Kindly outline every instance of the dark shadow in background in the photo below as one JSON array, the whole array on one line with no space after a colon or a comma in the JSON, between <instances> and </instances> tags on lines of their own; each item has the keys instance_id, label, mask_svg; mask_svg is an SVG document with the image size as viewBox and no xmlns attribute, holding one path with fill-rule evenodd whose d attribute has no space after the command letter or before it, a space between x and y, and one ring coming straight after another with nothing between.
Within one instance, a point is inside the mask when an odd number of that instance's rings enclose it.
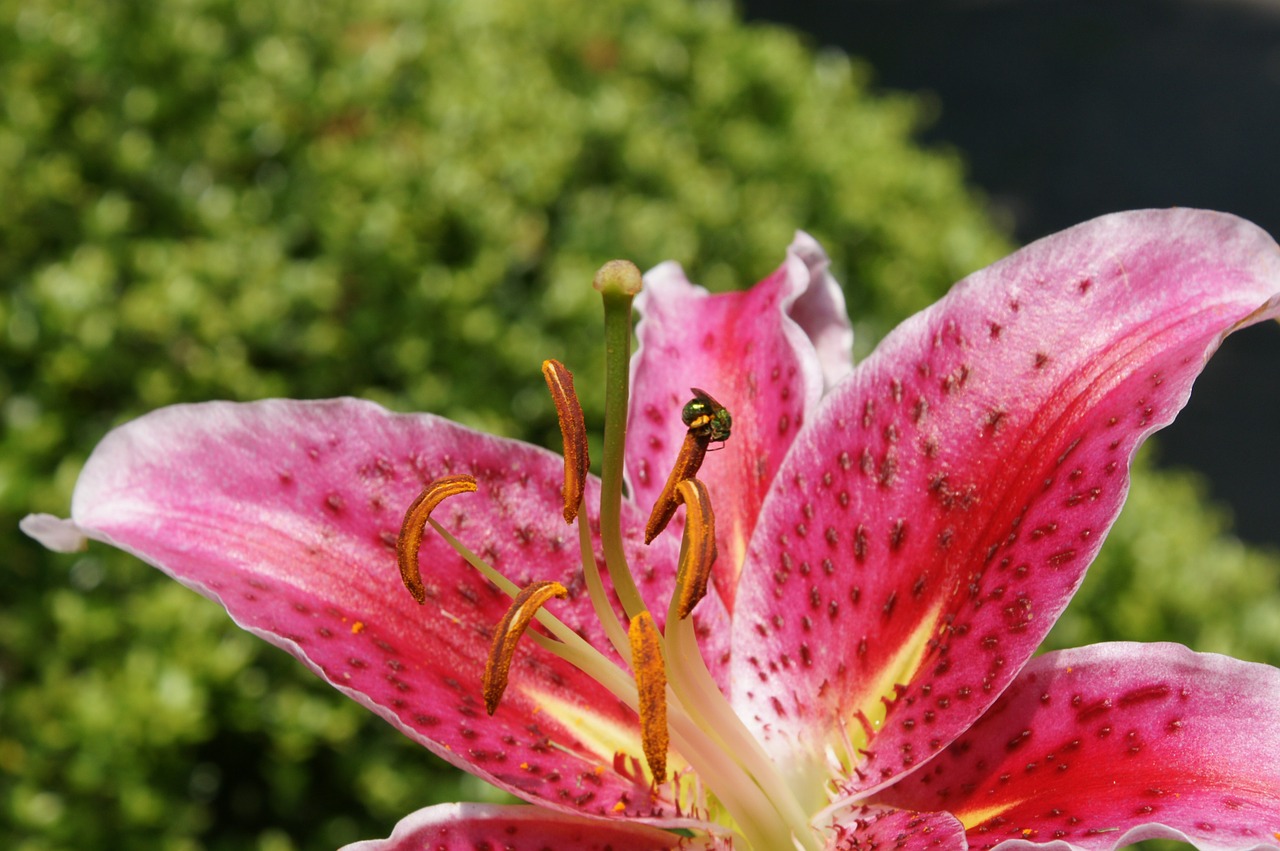
<instances>
[{"instance_id":1,"label":"dark shadow in background","mask_svg":"<svg viewBox=\"0 0 1280 851\"><path fill-rule=\"evenodd\" d=\"M924 140L956 147L969 162L972 178L1025 242L1106 212L1137 207L1189 206L1219 209L1242 215L1280 237L1280 0L815 0L739 0L748 19L776 21L808 31L816 44L838 47L871 61L877 87L934 93L940 114ZM1249 541L1280 543L1280 327L1270 323L1235 335L1208 365L1185 412L1160 438L1162 463L1197 468L1209 476L1213 495L1233 507L1238 533Z\"/></svg>"}]
</instances>

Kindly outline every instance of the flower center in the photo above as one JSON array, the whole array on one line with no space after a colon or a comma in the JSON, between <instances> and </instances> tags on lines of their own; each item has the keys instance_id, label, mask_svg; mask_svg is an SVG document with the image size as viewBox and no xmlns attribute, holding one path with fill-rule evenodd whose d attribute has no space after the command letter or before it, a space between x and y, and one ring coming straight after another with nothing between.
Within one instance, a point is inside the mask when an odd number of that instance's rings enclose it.
<instances>
[{"instance_id":1,"label":"flower center","mask_svg":"<svg viewBox=\"0 0 1280 851\"><path fill-rule=\"evenodd\" d=\"M733 835L739 847L816 849L821 846L808 818L755 737L742 723L706 668L694 631L691 611L704 596L716 552L715 521L707 488L696 476L711 443L729 440L732 415L705 391L695 388L680 414L687 431L674 467L646 525L646 545L664 530L680 505L685 505L686 517L674 589L662 629L640 595L626 561L621 528L622 468L629 386L632 299L640 290L640 272L631 264L616 260L602 268L594 281L605 302L606 362L606 412L599 513L601 542L606 569L626 617L620 619L606 592L587 524L581 521L588 467L586 432L571 373L557 361L544 361L543 373L557 411L564 444L564 520L578 523L582 571L592 606L622 666L583 639L544 607L568 592L558 582L538 581L520 589L431 518L431 512L446 498L478 490L474 477L450 476L430 483L406 513L397 548L403 582L419 603L425 602L417 555L428 524L471 564L513 600L510 609L495 630L482 687L489 715L499 706L519 640L525 636L584 671L639 715L640 745L653 785L668 783L668 754L673 750L690 771L680 771L670 780L672 797L688 812L701 810L713 831ZM536 619L547 634L526 631Z\"/></svg>"}]
</instances>

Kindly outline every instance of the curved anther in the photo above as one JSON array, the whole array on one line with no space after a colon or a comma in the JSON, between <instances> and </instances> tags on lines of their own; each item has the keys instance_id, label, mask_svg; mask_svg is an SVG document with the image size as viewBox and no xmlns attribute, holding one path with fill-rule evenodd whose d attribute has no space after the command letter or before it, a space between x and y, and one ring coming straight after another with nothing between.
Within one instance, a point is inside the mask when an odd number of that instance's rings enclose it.
<instances>
[{"instance_id":1,"label":"curved anther","mask_svg":"<svg viewBox=\"0 0 1280 851\"><path fill-rule=\"evenodd\" d=\"M414 501L406 512L397 541L397 555L402 581L420 605L425 601L425 588L421 579L418 558L426 523L432 512L444 499L462 493L475 492L478 488L473 476L463 474L445 477L432 481Z\"/></svg>"},{"instance_id":2,"label":"curved anther","mask_svg":"<svg viewBox=\"0 0 1280 851\"><path fill-rule=\"evenodd\" d=\"M643 751L655 783L663 783L666 778L666 764L669 745L669 732L667 724L666 685L666 670L661 648L661 638L650 612L646 610L632 618L628 634L637 689Z\"/></svg>"},{"instance_id":3,"label":"curved anther","mask_svg":"<svg viewBox=\"0 0 1280 851\"><path fill-rule=\"evenodd\" d=\"M714 516L706 486L697 478L683 480L677 487L677 497L686 507L686 522L683 535L676 589L677 599L676 613L681 620L689 616L695 606L705 596L711 571L717 556L717 551Z\"/></svg>"},{"instance_id":4,"label":"curved anther","mask_svg":"<svg viewBox=\"0 0 1280 851\"><path fill-rule=\"evenodd\" d=\"M566 523L572 523L576 516L583 494L589 467L588 445L582 409L575 392L572 373L561 363L553 359L543 361L542 371L551 394L558 418L563 440L565 462L563 496L564 500L563 515Z\"/></svg>"},{"instance_id":5,"label":"curved anther","mask_svg":"<svg viewBox=\"0 0 1280 851\"><path fill-rule=\"evenodd\" d=\"M710 432L703 429L690 428L687 432L674 466L660 495L655 503L646 526L645 543L649 544L667 526L679 503L677 496L677 489L681 482L695 477L703 462L709 444L712 438Z\"/></svg>"},{"instance_id":6,"label":"curved anther","mask_svg":"<svg viewBox=\"0 0 1280 851\"><path fill-rule=\"evenodd\" d=\"M531 584L520 591L495 631L483 679L483 693L488 714L493 715L508 683L510 668L515 650L520 638L543 605L553 598L565 598L568 592L564 586L555 581L538 581Z\"/></svg>"}]
</instances>

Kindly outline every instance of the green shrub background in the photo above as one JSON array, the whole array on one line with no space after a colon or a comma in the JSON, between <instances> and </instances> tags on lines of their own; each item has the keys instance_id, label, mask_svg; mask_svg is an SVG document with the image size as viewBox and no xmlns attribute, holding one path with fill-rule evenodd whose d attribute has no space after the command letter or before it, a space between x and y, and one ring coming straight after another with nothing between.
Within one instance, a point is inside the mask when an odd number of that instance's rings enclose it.
<instances>
[{"instance_id":1,"label":"green shrub background","mask_svg":"<svg viewBox=\"0 0 1280 851\"><path fill-rule=\"evenodd\" d=\"M480 428L556 445L555 421L537 370L542 357L561 357L578 373L588 417L600 422L598 308L588 281L601 261L623 255L645 268L674 257L712 289L745 286L775 268L795 228L809 229L830 250L865 352L893 324L1008 248L950 153L923 150L911 141L927 112L916 99L868 93L868 69L842 55L814 53L784 30L742 26L726 3L667 0L398 0L251 3L216 0L0 0L0 790L0 846L10 849L306 849L386 834L401 815L428 803L489 795L317 681L290 659L232 627L220 608L104 546L73 557L48 554L17 532L17 519L32 509L65 514L75 473L108 427L164 403L217 398L364 396L401 410L431 410ZM1280 664L1278 559L1240 546L1191 476L1154 472L1144 463L1130 505L1051 644L1158 637Z\"/></svg>"}]
</instances>

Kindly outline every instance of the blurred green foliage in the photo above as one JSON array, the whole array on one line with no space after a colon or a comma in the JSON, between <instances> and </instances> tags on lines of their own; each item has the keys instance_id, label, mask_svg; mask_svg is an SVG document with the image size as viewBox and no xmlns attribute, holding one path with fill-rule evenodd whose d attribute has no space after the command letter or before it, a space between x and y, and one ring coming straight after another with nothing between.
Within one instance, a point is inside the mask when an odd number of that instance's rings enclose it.
<instances>
[{"instance_id":1,"label":"blurred green foliage","mask_svg":"<svg viewBox=\"0 0 1280 851\"><path fill-rule=\"evenodd\" d=\"M550 355L570 363L582 389L599 385L598 308L588 282L602 260L624 255L644 268L673 257L713 289L743 286L773 270L796 227L812 231L829 249L865 349L890 326L1008 247L965 186L956 157L911 143L925 111L913 98L868 94L866 69L841 55L813 53L783 30L742 26L726 3L677 0L388 0L254 4L224 0L0 0L0 638L0 846L17 851L78 848L290 851L386 834L399 816L427 803L489 795L318 682L292 660L232 627L221 610L131 559L97 546L78 558L47 554L16 532L17 519L31 509L65 513L74 477L88 452L109 426L164 403L215 398L365 396L402 410L431 410L475 426L554 445L558 431L537 368ZM1104 556L1053 641L1163 637L1280 663L1276 560L1235 544L1187 477L1145 472ZM586 389L587 415L598 422L602 398Z\"/></svg>"}]
</instances>

